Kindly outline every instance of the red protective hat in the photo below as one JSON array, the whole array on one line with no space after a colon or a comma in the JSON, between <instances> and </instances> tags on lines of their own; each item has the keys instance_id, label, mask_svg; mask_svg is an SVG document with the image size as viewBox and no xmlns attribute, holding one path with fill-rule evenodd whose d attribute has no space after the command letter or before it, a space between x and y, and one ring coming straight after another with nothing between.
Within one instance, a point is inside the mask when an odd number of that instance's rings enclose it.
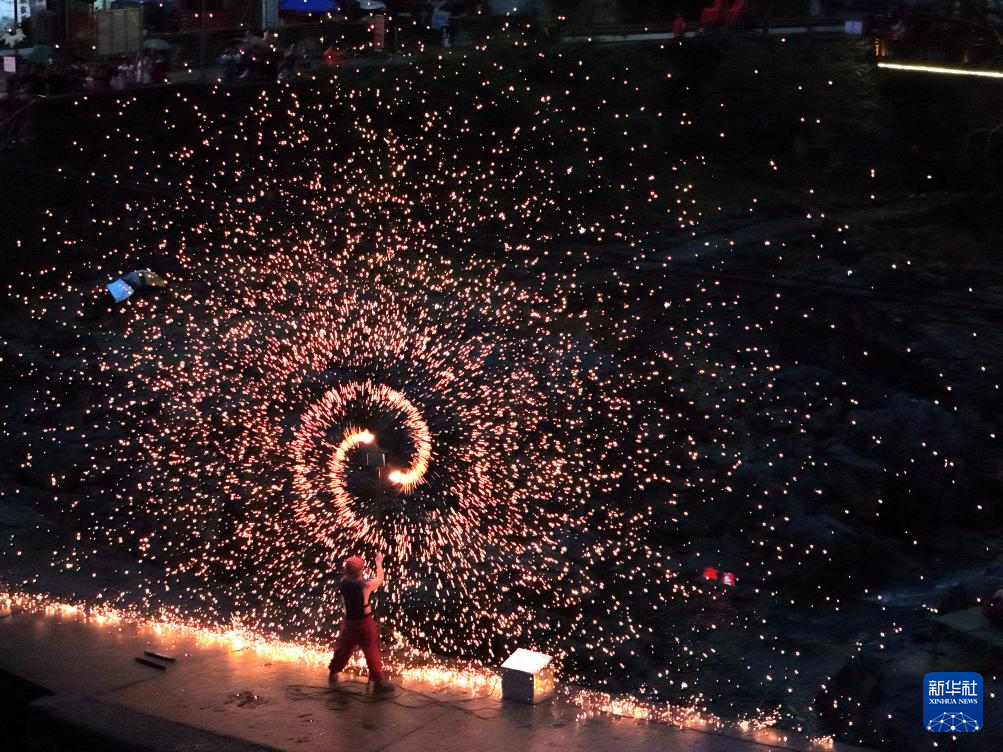
<instances>
[{"instance_id":1,"label":"red protective hat","mask_svg":"<svg viewBox=\"0 0 1003 752\"><path fill-rule=\"evenodd\" d=\"M348 558L344 561L344 568L346 573L350 576L358 576L363 573L365 565L364 560L359 556L355 555Z\"/></svg>"}]
</instances>

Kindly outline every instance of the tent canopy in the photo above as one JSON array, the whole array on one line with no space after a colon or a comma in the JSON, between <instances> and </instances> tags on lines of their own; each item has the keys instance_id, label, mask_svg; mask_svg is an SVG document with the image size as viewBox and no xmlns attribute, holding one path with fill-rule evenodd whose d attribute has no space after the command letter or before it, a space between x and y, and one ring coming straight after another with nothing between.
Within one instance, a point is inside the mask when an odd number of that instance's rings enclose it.
<instances>
[{"instance_id":1,"label":"tent canopy","mask_svg":"<svg viewBox=\"0 0 1003 752\"><path fill-rule=\"evenodd\" d=\"M334 0L280 0L279 5L279 10L290 12L317 13L336 12L338 9L338 3Z\"/></svg>"}]
</instances>

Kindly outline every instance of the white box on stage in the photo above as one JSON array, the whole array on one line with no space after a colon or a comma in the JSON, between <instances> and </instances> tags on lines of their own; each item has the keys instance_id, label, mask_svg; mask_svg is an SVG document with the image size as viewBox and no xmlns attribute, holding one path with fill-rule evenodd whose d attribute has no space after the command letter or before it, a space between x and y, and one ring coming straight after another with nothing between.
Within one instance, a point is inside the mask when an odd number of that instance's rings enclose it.
<instances>
[{"instance_id":1,"label":"white box on stage","mask_svg":"<svg viewBox=\"0 0 1003 752\"><path fill-rule=\"evenodd\" d=\"M545 654L519 648L502 664L502 698L530 704L538 704L551 698L555 690L555 681L551 665L552 657Z\"/></svg>"}]
</instances>

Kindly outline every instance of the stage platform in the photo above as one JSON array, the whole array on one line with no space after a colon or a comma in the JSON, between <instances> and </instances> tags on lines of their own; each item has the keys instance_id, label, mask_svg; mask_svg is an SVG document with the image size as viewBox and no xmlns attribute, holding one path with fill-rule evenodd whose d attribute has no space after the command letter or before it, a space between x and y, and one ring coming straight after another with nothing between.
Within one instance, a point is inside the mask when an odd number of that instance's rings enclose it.
<instances>
[{"instance_id":1,"label":"stage platform","mask_svg":"<svg viewBox=\"0 0 1003 752\"><path fill-rule=\"evenodd\" d=\"M192 750L298 750L304 752L456 752L504 750L715 752L764 752L772 750L860 749L817 744L771 729L728 735L586 712L566 696L534 707L503 702L495 693L408 682L389 699L379 700L365 694L366 684L348 679L335 691L326 686L326 668L294 660L272 659L255 651L171 634L155 634L147 627L125 622L102 623L63 614L13 610L0 614L0 669L49 691L31 704L32 712L43 712L55 723L106 739L110 747L177 752ZM148 650L176 659L172 662L150 658L161 669L135 661Z\"/></svg>"}]
</instances>

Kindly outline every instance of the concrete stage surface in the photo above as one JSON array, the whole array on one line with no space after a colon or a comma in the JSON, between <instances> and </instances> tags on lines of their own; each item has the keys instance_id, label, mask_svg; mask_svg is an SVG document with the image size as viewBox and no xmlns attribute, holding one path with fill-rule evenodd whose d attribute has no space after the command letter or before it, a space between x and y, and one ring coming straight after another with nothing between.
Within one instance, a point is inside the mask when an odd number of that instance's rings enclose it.
<instances>
[{"instance_id":1,"label":"concrete stage surface","mask_svg":"<svg viewBox=\"0 0 1003 752\"><path fill-rule=\"evenodd\" d=\"M32 712L41 712L54 723L101 736L111 744L160 751L298 750L304 752L445 752L543 750L702 752L764 752L774 750L860 749L838 745L817 746L792 734L771 729L727 735L599 714L591 716L565 697L533 707L503 702L495 695L409 682L389 699L380 701L365 694L366 685L348 676L336 692L326 688L326 668L199 641L189 636L156 635L147 627L125 622L99 624L62 615L15 610L0 614L0 669L51 692L31 703ZM147 649L177 659L162 670L136 662Z\"/></svg>"}]
</instances>

